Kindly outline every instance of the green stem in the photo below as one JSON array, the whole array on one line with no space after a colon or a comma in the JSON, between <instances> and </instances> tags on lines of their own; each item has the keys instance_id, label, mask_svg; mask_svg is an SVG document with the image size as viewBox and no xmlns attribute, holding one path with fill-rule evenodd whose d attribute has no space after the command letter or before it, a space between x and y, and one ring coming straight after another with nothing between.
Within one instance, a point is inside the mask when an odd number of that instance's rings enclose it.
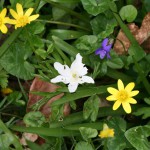
<instances>
[{"instance_id":1,"label":"green stem","mask_svg":"<svg viewBox=\"0 0 150 150\"><path fill-rule=\"evenodd\" d=\"M24 89L19 79L20 78L17 78L18 80L19 85L22 93L23 94L26 101L27 103L28 99L28 98Z\"/></svg>"},{"instance_id":2,"label":"green stem","mask_svg":"<svg viewBox=\"0 0 150 150\"><path fill-rule=\"evenodd\" d=\"M45 20L37 19L36 21L42 22L45 23L55 24L60 25L73 27L81 29L86 31L90 32L92 31L88 29L80 26L78 25L73 24L64 22L54 21Z\"/></svg>"},{"instance_id":3,"label":"green stem","mask_svg":"<svg viewBox=\"0 0 150 150\"><path fill-rule=\"evenodd\" d=\"M148 93L149 95L150 93L150 85L147 79L144 74L144 72L141 68L140 65L139 65L133 55L133 59L136 67L140 76L141 76L143 84L145 88Z\"/></svg>"},{"instance_id":4,"label":"green stem","mask_svg":"<svg viewBox=\"0 0 150 150\"><path fill-rule=\"evenodd\" d=\"M68 60L68 57L62 52L64 51L61 51L56 45L55 47L57 51L63 59L67 65L70 65L71 63L69 58Z\"/></svg>"},{"instance_id":5,"label":"green stem","mask_svg":"<svg viewBox=\"0 0 150 150\"><path fill-rule=\"evenodd\" d=\"M3 55L8 49L18 36L21 32L23 28L18 28L20 29L15 30L7 39L0 48L0 59Z\"/></svg>"},{"instance_id":6,"label":"green stem","mask_svg":"<svg viewBox=\"0 0 150 150\"><path fill-rule=\"evenodd\" d=\"M35 8L34 10L37 14L36 10L38 10L38 6L39 6L41 0L36 0L35 5L34 9Z\"/></svg>"},{"instance_id":7,"label":"green stem","mask_svg":"<svg viewBox=\"0 0 150 150\"><path fill-rule=\"evenodd\" d=\"M139 46L138 42L137 41L132 34L128 28L123 22L119 15L115 12L113 12L114 16L119 24L121 28L124 32L127 37L133 45L138 45Z\"/></svg>"},{"instance_id":8,"label":"green stem","mask_svg":"<svg viewBox=\"0 0 150 150\"><path fill-rule=\"evenodd\" d=\"M34 53L36 51L34 47L33 43L30 39L33 37L30 37L30 34L27 28L25 27L24 27L27 39L27 40L29 43L29 44L33 51Z\"/></svg>"},{"instance_id":9,"label":"green stem","mask_svg":"<svg viewBox=\"0 0 150 150\"><path fill-rule=\"evenodd\" d=\"M89 20L85 18L87 17L83 16L80 14L62 5L60 5L57 3L55 3L50 0L43 0L46 1L48 3L50 3L52 5L65 11L69 14L70 14L83 21L84 21L89 24Z\"/></svg>"},{"instance_id":10,"label":"green stem","mask_svg":"<svg viewBox=\"0 0 150 150\"><path fill-rule=\"evenodd\" d=\"M132 34L128 28L123 22L119 15L117 13L113 12L114 16L122 29L127 37L130 41L133 46L136 46L137 50L137 53L141 51L142 51L142 49L137 41ZM142 78L143 80L142 81L145 88L150 95L150 85L148 81L145 76L144 76L142 72L143 72L143 71L139 66L136 59L134 59L135 61L134 62L138 69L140 75L142 73ZM111 7L110 8L112 11Z\"/></svg>"},{"instance_id":11,"label":"green stem","mask_svg":"<svg viewBox=\"0 0 150 150\"><path fill-rule=\"evenodd\" d=\"M65 127L67 128L68 125L68 129L69 128L71 124L73 129L73 124L81 123L82 122L86 121L83 117L83 113L82 111L80 112L75 113L68 115L70 116L64 117L64 118L62 122L53 122L50 124L50 128ZM110 116L116 116L125 115L126 113L123 109L119 108L119 109L115 111L111 109L113 108L110 107L101 107L99 110L97 118L105 117ZM133 105L132 108L132 112L133 112L139 108L143 106L140 105ZM95 129L97 125L94 125ZM75 130L78 126L78 124L76 128L74 128ZM101 125L98 127L101 128Z\"/></svg>"},{"instance_id":12,"label":"green stem","mask_svg":"<svg viewBox=\"0 0 150 150\"><path fill-rule=\"evenodd\" d=\"M131 82L129 81L133 81L133 78L123 73L113 69L109 68L108 67L107 74L106 75L114 79L120 79L124 81Z\"/></svg>"}]
</instances>

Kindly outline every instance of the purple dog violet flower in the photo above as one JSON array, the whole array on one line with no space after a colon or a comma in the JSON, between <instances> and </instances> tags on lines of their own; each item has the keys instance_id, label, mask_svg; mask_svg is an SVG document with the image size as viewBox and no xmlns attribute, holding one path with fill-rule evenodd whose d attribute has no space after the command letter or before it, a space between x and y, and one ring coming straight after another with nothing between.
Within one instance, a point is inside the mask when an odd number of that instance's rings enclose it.
<instances>
[{"instance_id":1,"label":"purple dog violet flower","mask_svg":"<svg viewBox=\"0 0 150 150\"><path fill-rule=\"evenodd\" d=\"M110 54L109 54L113 43L112 39L108 40L110 39L106 38L102 41L102 46L95 51L95 54L100 56L101 59L103 59L106 55L108 60L110 58Z\"/></svg>"}]
</instances>

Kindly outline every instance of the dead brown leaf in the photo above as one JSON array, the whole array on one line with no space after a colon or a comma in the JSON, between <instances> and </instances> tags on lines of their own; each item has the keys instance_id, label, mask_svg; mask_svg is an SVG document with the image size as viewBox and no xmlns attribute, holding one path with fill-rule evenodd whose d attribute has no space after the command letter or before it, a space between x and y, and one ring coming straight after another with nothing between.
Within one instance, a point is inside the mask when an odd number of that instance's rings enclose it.
<instances>
[{"instance_id":1,"label":"dead brown leaf","mask_svg":"<svg viewBox=\"0 0 150 150\"><path fill-rule=\"evenodd\" d=\"M139 30L139 28L136 24L135 26L135 23L128 24L128 27L133 35L136 39L140 45L150 37L150 13L148 13L144 18L142 22L142 24ZM130 42L122 30L120 30L118 34L116 39L118 39L115 42L114 47L113 49L117 52L115 53L122 54L127 53L128 49L129 48L131 44Z\"/></svg>"},{"instance_id":2,"label":"dead brown leaf","mask_svg":"<svg viewBox=\"0 0 150 150\"><path fill-rule=\"evenodd\" d=\"M33 80L33 81L30 88L30 92L33 91L48 92L52 92L57 91L55 90L59 87L57 85L47 82L43 81L37 77ZM56 96L55 96L49 100L46 104L41 107L40 111L47 117L49 117L51 113L51 110L50 105L52 102L57 100L61 98L64 94L62 93L60 94ZM27 106L27 112L31 111L31 108L30 107L37 102L43 97L38 95L37 95L30 93L29 94L29 100ZM64 114L65 116L69 114L70 114L70 108L69 104L65 104L64 109Z\"/></svg>"}]
</instances>

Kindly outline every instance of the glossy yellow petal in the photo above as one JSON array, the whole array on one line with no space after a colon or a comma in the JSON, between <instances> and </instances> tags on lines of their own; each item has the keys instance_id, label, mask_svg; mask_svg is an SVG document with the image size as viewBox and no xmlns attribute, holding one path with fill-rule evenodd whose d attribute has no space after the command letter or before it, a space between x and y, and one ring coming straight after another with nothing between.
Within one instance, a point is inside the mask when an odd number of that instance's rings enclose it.
<instances>
[{"instance_id":1,"label":"glossy yellow petal","mask_svg":"<svg viewBox=\"0 0 150 150\"><path fill-rule=\"evenodd\" d=\"M138 102L133 98L128 98L128 102L132 104L136 104Z\"/></svg>"},{"instance_id":2,"label":"glossy yellow petal","mask_svg":"<svg viewBox=\"0 0 150 150\"><path fill-rule=\"evenodd\" d=\"M39 14L35 14L37 15L33 15L29 17L29 21L33 21L37 19L39 16Z\"/></svg>"},{"instance_id":3,"label":"glossy yellow petal","mask_svg":"<svg viewBox=\"0 0 150 150\"><path fill-rule=\"evenodd\" d=\"M106 98L108 101L113 101L117 100L115 96L113 95L109 96Z\"/></svg>"},{"instance_id":4,"label":"glossy yellow petal","mask_svg":"<svg viewBox=\"0 0 150 150\"><path fill-rule=\"evenodd\" d=\"M18 15L23 16L23 9L21 4L17 3L16 6L16 8Z\"/></svg>"},{"instance_id":5,"label":"glossy yellow petal","mask_svg":"<svg viewBox=\"0 0 150 150\"><path fill-rule=\"evenodd\" d=\"M29 17L32 13L34 9L33 8L29 8L25 13L26 14L24 15Z\"/></svg>"},{"instance_id":6,"label":"glossy yellow petal","mask_svg":"<svg viewBox=\"0 0 150 150\"><path fill-rule=\"evenodd\" d=\"M126 113L131 113L131 107L129 103L128 102L124 102L123 104L122 102L123 108L124 109Z\"/></svg>"},{"instance_id":7,"label":"glossy yellow petal","mask_svg":"<svg viewBox=\"0 0 150 150\"><path fill-rule=\"evenodd\" d=\"M122 81L122 80L119 79L118 82L118 88L119 92L120 90L124 90L124 85Z\"/></svg>"},{"instance_id":8,"label":"glossy yellow petal","mask_svg":"<svg viewBox=\"0 0 150 150\"><path fill-rule=\"evenodd\" d=\"M3 33L7 33L8 29L7 29L6 25L2 24L0 28L0 29L2 32Z\"/></svg>"},{"instance_id":9,"label":"glossy yellow petal","mask_svg":"<svg viewBox=\"0 0 150 150\"><path fill-rule=\"evenodd\" d=\"M5 23L14 24L16 24L18 22L14 19L7 18L5 21Z\"/></svg>"},{"instance_id":10,"label":"glossy yellow petal","mask_svg":"<svg viewBox=\"0 0 150 150\"><path fill-rule=\"evenodd\" d=\"M18 18L18 14L12 9L10 9L10 12L12 16L16 19Z\"/></svg>"},{"instance_id":11,"label":"glossy yellow petal","mask_svg":"<svg viewBox=\"0 0 150 150\"><path fill-rule=\"evenodd\" d=\"M112 87L108 87L107 90L110 94L117 94L118 92L118 90Z\"/></svg>"},{"instance_id":12,"label":"glossy yellow petal","mask_svg":"<svg viewBox=\"0 0 150 150\"><path fill-rule=\"evenodd\" d=\"M118 109L121 104L121 102L117 100L114 104L113 106L113 110L114 110Z\"/></svg>"},{"instance_id":13,"label":"glossy yellow petal","mask_svg":"<svg viewBox=\"0 0 150 150\"><path fill-rule=\"evenodd\" d=\"M129 83L125 88L125 89L127 92L131 92L135 86L135 83L133 82Z\"/></svg>"},{"instance_id":14,"label":"glossy yellow petal","mask_svg":"<svg viewBox=\"0 0 150 150\"><path fill-rule=\"evenodd\" d=\"M19 26L18 27L16 23L15 28L16 30Z\"/></svg>"},{"instance_id":15,"label":"glossy yellow petal","mask_svg":"<svg viewBox=\"0 0 150 150\"><path fill-rule=\"evenodd\" d=\"M130 93L130 97L136 96L139 92L138 90L134 90L136 91L131 91Z\"/></svg>"},{"instance_id":16,"label":"glossy yellow petal","mask_svg":"<svg viewBox=\"0 0 150 150\"><path fill-rule=\"evenodd\" d=\"M1 91L2 94L5 95L9 94L13 92L13 90L9 88L3 88Z\"/></svg>"},{"instance_id":17,"label":"glossy yellow petal","mask_svg":"<svg viewBox=\"0 0 150 150\"><path fill-rule=\"evenodd\" d=\"M5 8L1 11L0 16L3 18L5 18L7 11L7 9Z\"/></svg>"},{"instance_id":18,"label":"glossy yellow petal","mask_svg":"<svg viewBox=\"0 0 150 150\"><path fill-rule=\"evenodd\" d=\"M114 129L111 129L107 128L109 129L104 129L101 131L100 132L98 136L101 138L107 138L114 137Z\"/></svg>"}]
</instances>

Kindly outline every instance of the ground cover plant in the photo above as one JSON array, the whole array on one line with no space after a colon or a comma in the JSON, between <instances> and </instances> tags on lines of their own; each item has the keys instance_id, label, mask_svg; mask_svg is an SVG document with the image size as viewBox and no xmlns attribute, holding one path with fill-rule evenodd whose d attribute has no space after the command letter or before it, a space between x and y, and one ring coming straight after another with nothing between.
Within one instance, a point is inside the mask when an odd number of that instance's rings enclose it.
<instances>
[{"instance_id":1,"label":"ground cover plant","mask_svg":"<svg viewBox=\"0 0 150 150\"><path fill-rule=\"evenodd\" d=\"M0 87L1 91L0 96L0 149L3 150L103 150L150 150L150 144L149 139L150 133L150 85L149 81L150 75L150 47L149 43L150 39L150 0L45 0L0 0Z\"/></svg>"}]
</instances>

